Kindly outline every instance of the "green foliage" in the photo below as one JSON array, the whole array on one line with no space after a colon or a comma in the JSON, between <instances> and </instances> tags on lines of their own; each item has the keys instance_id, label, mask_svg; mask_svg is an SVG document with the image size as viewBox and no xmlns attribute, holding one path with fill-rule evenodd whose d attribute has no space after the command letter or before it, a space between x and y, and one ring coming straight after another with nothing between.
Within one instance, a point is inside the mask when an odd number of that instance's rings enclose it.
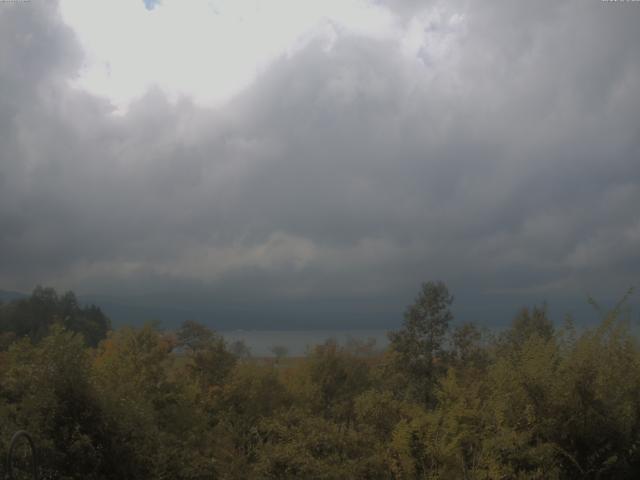
<instances>
[{"instance_id":1,"label":"green foliage","mask_svg":"<svg viewBox=\"0 0 640 480\"><path fill-rule=\"evenodd\" d=\"M292 406L291 397L280 380L276 371L272 366L264 366L253 364L238 364L230 374L228 381L215 397L211 407L213 431L217 440L216 456L221 476L225 478L249 478L248 474L257 460L258 451L268 434L261 427L262 421Z\"/></svg>"},{"instance_id":2,"label":"green foliage","mask_svg":"<svg viewBox=\"0 0 640 480\"><path fill-rule=\"evenodd\" d=\"M335 340L328 340L324 344L316 346L308 357L305 375L309 383L309 388L305 402L311 407L313 412L321 415L328 419L333 419L348 423L352 421L355 415L354 406L355 398L369 386L368 367L364 359L355 355L347 349L340 347Z\"/></svg>"},{"instance_id":3,"label":"green foliage","mask_svg":"<svg viewBox=\"0 0 640 480\"><path fill-rule=\"evenodd\" d=\"M311 416L305 411L297 409L284 412L263 422L260 428L267 433L266 440L259 448L253 478L266 479L333 479L337 480L349 478L358 479L379 479L392 478L384 471L385 467L383 459L377 455L370 438L353 428L316 416Z\"/></svg>"},{"instance_id":4,"label":"green foliage","mask_svg":"<svg viewBox=\"0 0 640 480\"><path fill-rule=\"evenodd\" d=\"M451 338L451 350L449 353L449 361L460 370L472 370L474 374L476 369L484 369L487 365L489 360L487 351L484 342L483 333L472 323L466 323L456 327L452 333Z\"/></svg>"},{"instance_id":5,"label":"green foliage","mask_svg":"<svg viewBox=\"0 0 640 480\"><path fill-rule=\"evenodd\" d=\"M92 305L85 307L80 306L74 293L69 291L59 296L54 289L37 286L29 298L16 300L0 305L0 349L7 348L15 338L29 337L32 341L36 342L47 336L54 325L61 326L68 330L81 334L87 345L95 347L106 335L110 328L110 321L97 306Z\"/></svg>"},{"instance_id":6,"label":"green foliage","mask_svg":"<svg viewBox=\"0 0 640 480\"><path fill-rule=\"evenodd\" d=\"M414 397L429 406L434 400L433 394L438 374L442 372L445 338L450 323L453 317L450 310L453 299L444 283L440 282L427 282L422 285L421 290L414 303L407 308L403 327L400 331L389 333L391 349L397 353L395 358L398 370L406 374Z\"/></svg>"},{"instance_id":7,"label":"green foliage","mask_svg":"<svg viewBox=\"0 0 640 480\"><path fill-rule=\"evenodd\" d=\"M541 307L535 307L531 310L527 308L523 308L514 319L510 329L500 335L499 344L507 350L519 350L528 341L534 336L536 336L544 340L548 340L554 337L554 325L548 317L546 306Z\"/></svg>"},{"instance_id":8,"label":"green foliage","mask_svg":"<svg viewBox=\"0 0 640 480\"><path fill-rule=\"evenodd\" d=\"M101 344L94 361L94 384L100 398L105 415L116 431L114 440L119 444L127 445L133 453L130 463L118 462L118 478L194 479L205 478L215 472L210 451L201 442L209 436L206 427L206 414L195 401L194 389L183 376L174 374L176 358L171 354L174 343L172 338L159 332L151 324L139 329L124 328L112 334Z\"/></svg>"},{"instance_id":9,"label":"green foliage","mask_svg":"<svg viewBox=\"0 0 640 480\"><path fill-rule=\"evenodd\" d=\"M16 343L4 354L0 393L0 420L2 439L9 438L11 433L18 429L27 429L34 435L43 462L42 469L44 475L54 475L58 478L99 478L107 457L113 455L111 434L105 421L99 402L91 385L91 360L80 336L54 326L49 334L36 347L25 339Z\"/></svg>"},{"instance_id":10,"label":"green foliage","mask_svg":"<svg viewBox=\"0 0 640 480\"><path fill-rule=\"evenodd\" d=\"M198 381L203 387L220 386L223 382L237 361L237 357L227 349L226 343L222 337L205 326L193 321L185 321L177 332L177 346L183 348L188 359L187 368L189 375Z\"/></svg>"},{"instance_id":11,"label":"green foliage","mask_svg":"<svg viewBox=\"0 0 640 480\"><path fill-rule=\"evenodd\" d=\"M187 321L175 334L159 331L155 325L111 331L97 348L89 348L67 322L33 322L27 326L48 325L33 338L7 335L0 354L0 455L6 455L8 438L18 428L32 432L41 453L43 479L164 479L168 480L241 479L363 479L367 480L464 479L631 479L640 477L640 346L622 315L622 301L595 327L578 333L569 320L562 328L555 328L543 307L519 311L510 328L492 339L472 324L458 325L449 333L451 297L443 284L425 284L415 304L408 309L403 330L393 334L390 349L377 353L369 343L350 342L346 347L331 340L310 350L307 356L281 362L249 357L241 346L229 349L221 336L203 325ZM65 303L73 311L73 297L62 300L51 291L42 289L28 305L31 312L49 313L51 304Z\"/></svg>"}]
</instances>

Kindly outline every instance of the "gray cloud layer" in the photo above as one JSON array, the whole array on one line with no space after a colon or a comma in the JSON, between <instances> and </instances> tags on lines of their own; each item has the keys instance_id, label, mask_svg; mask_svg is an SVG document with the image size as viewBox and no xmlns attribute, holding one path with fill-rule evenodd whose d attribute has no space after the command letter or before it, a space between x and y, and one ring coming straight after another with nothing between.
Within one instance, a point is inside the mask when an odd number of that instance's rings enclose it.
<instances>
[{"instance_id":1,"label":"gray cloud layer","mask_svg":"<svg viewBox=\"0 0 640 480\"><path fill-rule=\"evenodd\" d=\"M0 6L0 286L27 290L37 282L103 293L200 292L201 298L251 302L289 300L356 299L363 302L410 297L421 280L443 278L459 291L568 295L587 290L600 295L616 295L638 280L640 269L640 58L638 54L640 7L631 3L574 2L433 2L431 19L422 32L426 43L412 59L401 55L398 43L341 34L329 50L320 40L270 66L250 87L222 109L203 109L186 99L172 105L160 91L150 91L122 116L112 115L108 102L68 86L82 62L82 51L50 2ZM387 2L405 24L416 18L419 3Z\"/></svg>"}]
</instances>

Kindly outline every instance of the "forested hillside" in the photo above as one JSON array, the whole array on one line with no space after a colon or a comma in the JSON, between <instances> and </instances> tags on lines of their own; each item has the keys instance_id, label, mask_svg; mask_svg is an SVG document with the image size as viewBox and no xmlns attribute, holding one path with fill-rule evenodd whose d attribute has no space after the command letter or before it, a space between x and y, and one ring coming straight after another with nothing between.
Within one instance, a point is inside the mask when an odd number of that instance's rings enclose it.
<instances>
[{"instance_id":1,"label":"forested hillside","mask_svg":"<svg viewBox=\"0 0 640 480\"><path fill-rule=\"evenodd\" d=\"M443 283L424 283L414 303L407 308L403 328L390 334L390 347L381 355L366 344L339 345L331 340L314 348L304 359L254 359L241 349L232 350L216 332L194 322L185 322L177 332L160 331L155 325L106 332L109 323L96 307L80 308L71 293L58 297L53 290L37 289L31 298L3 305L0 309L3 338L0 356L0 454L5 457L9 436L19 428L32 432L39 449L43 479L508 479L639 478L640 472L640 348L620 303L593 328L577 332L568 320L564 326L553 326L543 307L525 308L514 318L510 328L498 334L482 331L472 324L454 325L450 309L453 298Z\"/></svg>"},{"instance_id":2,"label":"forested hillside","mask_svg":"<svg viewBox=\"0 0 640 480\"><path fill-rule=\"evenodd\" d=\"M20 298L4 303L0 302L0 346L5 347L17 338L29 337L33 342L37 342L49 334L53 326L58 326L73 332L81 334L86 343L90 346L96 346L100 340L105 339L111 323L98 306L92 305L84 307L80 305L74 293L70 291L60 295L52 288L44 288L38 285L29 298Z\"/></svg>"}]
</instances>

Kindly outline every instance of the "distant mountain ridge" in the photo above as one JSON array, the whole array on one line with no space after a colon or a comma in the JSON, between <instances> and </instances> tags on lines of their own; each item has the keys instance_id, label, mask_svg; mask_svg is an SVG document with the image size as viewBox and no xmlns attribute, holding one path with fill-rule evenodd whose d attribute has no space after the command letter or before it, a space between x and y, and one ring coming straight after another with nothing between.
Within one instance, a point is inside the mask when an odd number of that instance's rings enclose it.
<instances>
[{"instance_id":1,"label":"distant mountain ridge","mask_svg":"<svg viewBox=\"0 0 640 480\"><path fill-rule=\"evenodd\" d=\"M184 320L194 320L219 331L246 330L289 330L293 331L312 330L350 330L373 329L386 330L399 328L405 306L411 299L387 299L375 302L362 300L334 301L329 300L271 301L227 301L202 294L167 294L119 296L96 293L77 294L78 302L83 306L96 305L108 316L114 329L126 325L136 326L151 321L159 321L162 328L177 328ZM492 295L468 295L460 294L452 308L456 322L472 321L487 327L500 328L508 325L510 319L524 306L537 305L549 299L551 317L557 325L561 325L567 313L571 315L578 325L589 325L598 320L597 314L584 298L577 297L533 298ZM28 297L32 294L9 290L0 290L0 302L4 303ZM633 300L629 302L633 324L640 329L640 304ZM605 299L602 303L605 310L616 304L615 299Z\"/></svg>"},{"instance_id":2,"label":"distant mountain ridge","mask_svg":"<svg viewBox=\"0 0 640 480\"><path fill-rule=\"evenodd\" d=\"M186 320L193 320L204 324L218 331L242 329L255 330L320 330L325 329L346 330L363 328L376 329L394 328L400 317L397 313L402 308L394 305L381 307L355 301L338 304L325 303L319 301L261 302L233 302L214 299L207 301L202 297L185 298L180 296L165 299L156 296L120 297L96 294L78 295L83 304L91 303L100 307L110 318L114 327L122 325L139 325L149 321L159 321L164 328L175 328Z\"/></svg>"},{"instance_id":3,"label":"distant mountain ridge","mask_svg":"<svg viewBox=\"0 0 640 480\"><path fill-rule=\"evenodd\" d=\"M29 296L29 294L15 291L0 290L0 301L4 302L8 302L13 300L17 300L23 298L25 298Z\"/></svg>"}]
</instances>

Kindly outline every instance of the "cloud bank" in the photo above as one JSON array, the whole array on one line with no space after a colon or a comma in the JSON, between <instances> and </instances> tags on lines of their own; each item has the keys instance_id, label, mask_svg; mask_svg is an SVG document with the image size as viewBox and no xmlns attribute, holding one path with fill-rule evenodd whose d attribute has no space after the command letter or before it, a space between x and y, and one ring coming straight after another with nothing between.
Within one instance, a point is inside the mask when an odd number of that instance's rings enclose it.
<instances>
[{"instance_id":1,"label":"cloud bank","mask_svg":"<svg viewBox=\"0 0 640 480\"><path fill-rule=\"evenodd\" d=\"M617 295L638 281L640 266L640 61L637 5L579 1L518 4L507 2L385 2L366 5L386 19L380 30L348 28L318 17L312 34L254 69L243 87L211 105L202 99L203 86L193 95L148 85L124 104L82 86L88 53L54 1L0 5L0 287L29 290L36 283L114 295L194 294L200 302L270 303L323 302L340 317L340 301L359 302L385 313L411 297L421 280L443 279L464 296L485 294L563 297L587 291L602 296ZM214 73L217 60L200 52L199 61ZM163 2L141 14L155 14L168 6ZM226 55L243 55L229 43Z\"/></svg>"}]
</instances>

